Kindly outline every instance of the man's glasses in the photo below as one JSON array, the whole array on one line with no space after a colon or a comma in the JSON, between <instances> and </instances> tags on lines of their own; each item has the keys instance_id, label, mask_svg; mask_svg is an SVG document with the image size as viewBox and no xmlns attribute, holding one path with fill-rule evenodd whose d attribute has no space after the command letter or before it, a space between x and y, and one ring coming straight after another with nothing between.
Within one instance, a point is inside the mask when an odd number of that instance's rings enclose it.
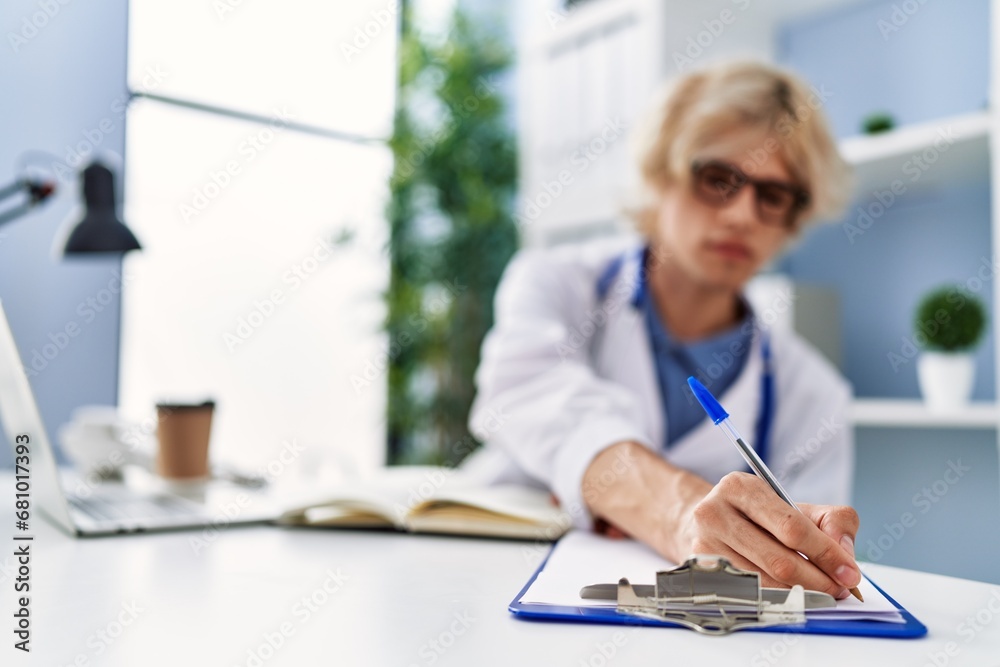
<instances>
[{"instance_id":1,"label":"man's glasses","mask_svg":"<svg viewBox=\"0 0 1000 667\"><path fill-rule=\"evenodd\" d=\"M712 160L703 162L695 162L692 166L692 185L695 196L703 202L714 207L724 207L747 183L754 188L756 209L758 218L763 224L787 228L792 227L799 212L808 205L809 196L807 191L790 183L773 180L760 180L752 178L736 167L726 162Z\"/></svg>"}]
</instances>

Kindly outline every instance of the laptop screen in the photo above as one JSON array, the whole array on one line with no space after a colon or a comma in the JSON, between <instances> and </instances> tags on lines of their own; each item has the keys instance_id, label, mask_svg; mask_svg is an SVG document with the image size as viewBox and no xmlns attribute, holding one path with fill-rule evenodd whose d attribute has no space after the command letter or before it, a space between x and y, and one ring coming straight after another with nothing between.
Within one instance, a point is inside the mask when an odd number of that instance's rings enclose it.
<instances>
[{"instance_id":1,"label":"laptop screen","mask_svg":"<svg viewBox=\"0 0 1000 667\"><path fill-rule=\"evenodd\" d=\"M1 301L0 303L0 418L8 440L14 452L15 470L15 480L29 483L31 518L25 534L33 534L34 528L30 523L36 516L35 509L39 509L72 534L77 532L70 517L66 500L61 489L55 458L42 421ZM27 454L18 452L21 444L27 444ZM22 489L24 485L18 485L18 492Z\"/></svg>"}]
</instances>

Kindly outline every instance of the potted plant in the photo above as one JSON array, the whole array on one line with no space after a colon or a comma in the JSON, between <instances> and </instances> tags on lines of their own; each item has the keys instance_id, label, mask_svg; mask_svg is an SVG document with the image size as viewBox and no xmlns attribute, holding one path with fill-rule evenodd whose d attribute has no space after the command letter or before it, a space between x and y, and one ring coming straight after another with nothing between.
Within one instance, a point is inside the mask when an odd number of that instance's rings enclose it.
<instances>
[{"instance_id":1,"label":"potted plant","mask_svg":"<svg viewBox=\"0 0 1000 667\"><path fill-rule=\"evenodd\" d=\"M494 294L504 268L518 246L518 228L514 213L517 178L517 145L503 83L510 70L509 36L455 8L445 42L419 30L412 20L412 3L404 3L397 108L393 135L388 143L395 157L388 204L390 277L387 293L386 333L395 351L389 356L387 423L389 463L455 465L478 444L468 429L468 416L475 390L473 379L484 337L492 325Z\"/></svg>"},{"instance_id":2,"label":"potted plant","mask_svg":"<svg viewBox=\"0 0 1000 667\"><path fill-rule=\"evenodd\" d=\"M971 394L975 371L973 352L985 330L987 318L984 304L971 293L956 286L942 286L929 292L922 298L915 312L914 329L914 340L922 349L917 364L919 385L925 401L930 408L938 410L955 409L967 403Z\"/></svg>"}]
</instances>

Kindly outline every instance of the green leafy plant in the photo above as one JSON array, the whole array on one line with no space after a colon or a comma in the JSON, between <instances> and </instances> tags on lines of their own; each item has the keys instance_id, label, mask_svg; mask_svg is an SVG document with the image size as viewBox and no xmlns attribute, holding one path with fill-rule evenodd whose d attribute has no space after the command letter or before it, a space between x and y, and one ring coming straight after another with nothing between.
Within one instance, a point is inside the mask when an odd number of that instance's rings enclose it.
<instances>
[{"instance_id":1,"label":"green leafy plant","mask_svg":"<svg viewBox=\"0 0 1000 667\"><path fill-rule=\"evenodd\" d=\"M923 348L930 351L959 352L973 349L981 338L986 328L987 316L985 306L977 297L957 286L946 285L937 288L927 293L921 300L916 310L914 323L915 337Z\"/></svg>"},{"instance_id":2,"label":"green leafy plant","mask_svg":"<svg viewBox=\"0 0 1000 667\"><path fill-rule=\"evenodd\" d=\"M882 112L877 112L869 115L864 118L862 122L862 131L867 134L875 134L890 131L895 127L895 120L890 114Z\"/></svg>"},{"instance_id":3,"label":"green leafy plant","mask_svg":"<svg viewBox=\"0 0 1000 667\"><path fill-rule=\"evenodd\" d=\"M478 445L466 427L474 391L473 376L478 365L481 342L493 321L492 300L503 269L518 246L518 236L513 211L517 175L515 142L502 96L500 75L509 67L511 55L503 36L475 24L459 11L453 15L447 41L423 37L413 28L409 9L404 6L399 62L398 103L390 145L394 159L388 208L390 269L386 328L390 343L389 386L387 418L389 463L426 463L450 465L458 462Z\"/></svg>"}]
</instances>

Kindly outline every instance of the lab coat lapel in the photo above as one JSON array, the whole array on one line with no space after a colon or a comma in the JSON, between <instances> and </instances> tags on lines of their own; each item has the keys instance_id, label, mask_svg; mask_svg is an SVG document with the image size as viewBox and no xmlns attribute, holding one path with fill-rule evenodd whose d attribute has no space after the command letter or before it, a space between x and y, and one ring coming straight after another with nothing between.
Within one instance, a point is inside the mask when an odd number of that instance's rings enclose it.
<instances>
[{"instance_id":1,"label":"lab coat lapel","mask_svg":"<svg viewBox=\"0 0 1000 667\"><path fill-rule=\"evenodd\" d=\"M679 466L690 468L696 464L703 469L707 465L715 470L716 474L709 474L705 477L714 483L727 472L744 469L745 465L737 450L707 417L667 451L666 459ZM731 422L752 447L756 448L755 437L761 399L760 385L762 370L761 346L760 333L756 333L752 339L750 355L736 380L718 399L729 414Z\"/></svg>"},{"instance_id":2,"label":"lab coat lapel","mask_svg":"<svg viewBox=\"0 0 1000 667\"><path fill-rule=\"evenodd\" d=\"M659 449L664 441L665 428L661 397L650 343L642 311L633 306L632 300L642 267L640 261L641 253L630 252L627 259L613 282L603 303L597 306L615 310L608 313L608 319L602 334L597 340L594 352L596 366L600 375L631 390L635 395L645 419L644 427L650 440Z\"/></svg>"}]
</instances>

